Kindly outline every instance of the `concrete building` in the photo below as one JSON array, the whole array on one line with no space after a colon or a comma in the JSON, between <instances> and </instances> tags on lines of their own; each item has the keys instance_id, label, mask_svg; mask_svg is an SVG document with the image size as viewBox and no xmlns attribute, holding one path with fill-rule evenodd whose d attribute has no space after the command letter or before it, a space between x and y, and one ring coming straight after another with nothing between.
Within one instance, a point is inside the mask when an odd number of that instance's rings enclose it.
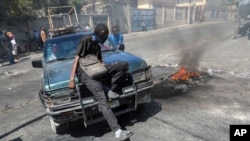
<instances>
[{"instance_id":1,"label":"concrete building","mask_svg":"<svg viewBox=\"0 0 250 141\"><path fill-rule=\"evenodd\" d=\"M157 5L173 6L176 4L176 0L138 0L138 8L141 9L154 9L154 6Z\"/></svg>"},{"instance_id":2,"label":"concrete building","mask_svg":"<svg viewBox=\"0 0 250 141\"><path fill-rule=\"evenodd\" d=\"M187 22L188 24L196 22L202 20L204 20L204 12L203 12L205 7L207 3L207 0L176 0L176 7L186 8L185 9L186 12L187 10Z\"/></svg>"}]
</instances>

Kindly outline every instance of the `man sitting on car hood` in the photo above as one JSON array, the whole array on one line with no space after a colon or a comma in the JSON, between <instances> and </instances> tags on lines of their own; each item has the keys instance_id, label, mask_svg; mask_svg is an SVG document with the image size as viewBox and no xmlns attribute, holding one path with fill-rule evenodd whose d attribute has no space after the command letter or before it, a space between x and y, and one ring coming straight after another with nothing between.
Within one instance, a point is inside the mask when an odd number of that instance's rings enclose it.
<instances>
[{"instance_id":1,"label":"man sitting on car hood","mask_svg":"<svg viewBox=\"0 0 250 141\"><path fill-rule=\"evenodd\" d=\"M102 112L104 118L105 118L113 132L115 133L115 137L120 140L125 140L129 138L129 137L133 135L133 132L129 131L121 130L121 128L117 121L115 114L112 111L109 105L108 105L106 96L103 90L101 81L99 80L103 78L94 79L90 77L83 71L79 65L79 59L86 56L90 54L95 54L100 61L101 62L103 62L102 57L100 44L102 44L106 41L108 37L109 31L107 26L103 24L98 24L95 29L94 34L94 36L84 36L78 45L76 52L75 60L74 60L71 73L69 88L75 88L75 74L78 78L94 96L98 103L99 110ZM119 98L119 94L118 94L114 92L118 87L119 81L123 81L123 77L126 73L128 69L128 63L126 62L118 62L116 63L108 66L107 69L107 73L104 77L110 76L114 76L111 78L112 84L111 89L108 93L108 97L111 98Z\"/></svg>"}]
</instances>

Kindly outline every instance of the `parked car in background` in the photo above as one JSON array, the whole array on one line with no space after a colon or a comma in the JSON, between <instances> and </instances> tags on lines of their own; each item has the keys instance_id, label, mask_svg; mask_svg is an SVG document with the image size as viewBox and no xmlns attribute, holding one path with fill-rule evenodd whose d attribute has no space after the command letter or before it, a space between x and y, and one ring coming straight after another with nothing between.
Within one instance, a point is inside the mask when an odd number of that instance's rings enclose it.
<instances>
[{"instance_id":1,"label":"parked car in background","mask_svg":"<svg viewBox=\"0 0 250 141\"><path fill-rule=\"evenodd\" d=\"M237 15L236 19L238 22L238 26L236 31L236 35L233 35L233 39L237 37L237 35L246 36L247 36L248 40L250 40L250 1L248 0L242 0L238 3L237 8L236 15Z\"/></svg>"},{"instance_id":2,"label":"parked car in background","mask_svg":"<svg viewBox=\"0 0 250 141\"><path fill-rule=\"evenodd\" d=\"M103 117L98 108L98 104L91 93L79 84L77 77L75 80L77 83L76 90L69 89L68 86L72 65L74 59L77 46L80 40L84 36L91 36L93 32L84 32L80 33L76 33L61 35L47 40L44 45L44 53L42 59L32 61L32 66L35 68L42 68L42 73L40 77L40 84L39 97L45 109L47 114L50 118L51 129L57 133L63 133L67 131L68 123L79 119L83 119L84 124L86 127L89 125L103 120ZM124 78L124 82L121 86L121 94L119 99L109 100L109 104L116 115L124 114L131 111L135 111L139 104L151 102L151 89L153 85L151 69L144 60L129 53L110 49L106 46L102 46L102 54L104 63L108 64L120 61L127 61L129 64L129 71L126 78ZM109 86L109 80L104 78L103 83L104 88Z\"/></svg>"}]
</instances>

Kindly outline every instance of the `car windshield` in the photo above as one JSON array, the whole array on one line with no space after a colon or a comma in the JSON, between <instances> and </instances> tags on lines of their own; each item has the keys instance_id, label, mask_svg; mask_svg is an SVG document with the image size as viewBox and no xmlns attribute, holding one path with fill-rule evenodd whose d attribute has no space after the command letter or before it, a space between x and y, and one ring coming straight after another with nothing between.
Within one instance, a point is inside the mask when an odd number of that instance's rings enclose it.
<instances>
[{"instance_id":1,"label":"car windshield","mask_svg":"<svg viewBox=\"0 0 250 141\"><path fill-rule=\"evenodd\" d=\"M82 37L83 36L76 35L78 36L74 36L62 37L53 39L46 42L45 52L44 53L44 57L46 62L52 62L58 60L63 60L73 58L75 55L77 46L79 42Z\"/></svg>"},{"instance_id":2,"label":"car windshield","mask_svg":"<svg viewBox=\"0 0 250 141\"><path fill-rule=\"evenodd\" d=\"M109 43L107 39L101 46L102 52L109 51L114 51L117 50L113 48L115 47L112 47Z\"/></svg>"},{"instance_id":3,"label":"car windshield","mask_svg":"<svg viewBox=\"0 0 250 141\"><path fill-rule=\"evenodd\" d=\"M71 36L65 37L55 38L46 42L46 46L44 56L46 62L51 62L63 60L70 59L75 57L76 49L80 40L81 40L82 36L76 35L78 36ZM113 51L109 45L108 42L105 42L105 43L101 45L101 51L104 52L109 51Z\"/></svg>"}]
</instances>

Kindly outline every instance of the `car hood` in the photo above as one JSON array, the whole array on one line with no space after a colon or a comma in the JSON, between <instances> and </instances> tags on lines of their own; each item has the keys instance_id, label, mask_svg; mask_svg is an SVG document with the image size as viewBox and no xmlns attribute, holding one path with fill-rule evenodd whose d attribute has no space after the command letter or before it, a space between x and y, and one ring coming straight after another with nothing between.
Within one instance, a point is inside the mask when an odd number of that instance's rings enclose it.
<instances>
[{"instance_id":1,"label":"car hood","mask_svg":"<svg viewBox=\"0 0 250 141\"><path fill-rule=\"evenodd\" d=\"M58 88L67 87L69 82L70 75L72 67L73 60L66 60L64 61L58 61L51 64L47 65L44 73L45 79L44 84L45 82L46 90L53 90Z\"/></svg>"},{"instance_id":2,"label":"car hood","mask_svg":"<svg viewBox=\"0 0 250 141\"><path fill-rule=\"evenodd\" d=\"M44 74L45 81L44 79L46 90L54 90L60 88L67 87L68 85L72 67L73 60L65 60L63 61L58 61L47 65ZM139 69L144 68L147 66L144 60L141 59L131 54L124 52L116 51L118 52L109 51L108 52L104 52L102 53L103 59L105 64L110 64L115 62L124 61L128 62L129 64L129 72L134 71Z\"/></svg>"},{"instance_id":3,"label":"car hood","mask_svg":"<svg viewBox=\"0 0 250 141\"><path fill-rule=\"evenodd\" d=\"M146 62L138 57L135 56L129 53L120 51L107 51L109 52L105 52L102 54L103 58L105 64L111 64L115 62L125 61L129 63L129 72L134 71L139 69L144 68L147 66Z\"/></svg>"}]
</instances>

